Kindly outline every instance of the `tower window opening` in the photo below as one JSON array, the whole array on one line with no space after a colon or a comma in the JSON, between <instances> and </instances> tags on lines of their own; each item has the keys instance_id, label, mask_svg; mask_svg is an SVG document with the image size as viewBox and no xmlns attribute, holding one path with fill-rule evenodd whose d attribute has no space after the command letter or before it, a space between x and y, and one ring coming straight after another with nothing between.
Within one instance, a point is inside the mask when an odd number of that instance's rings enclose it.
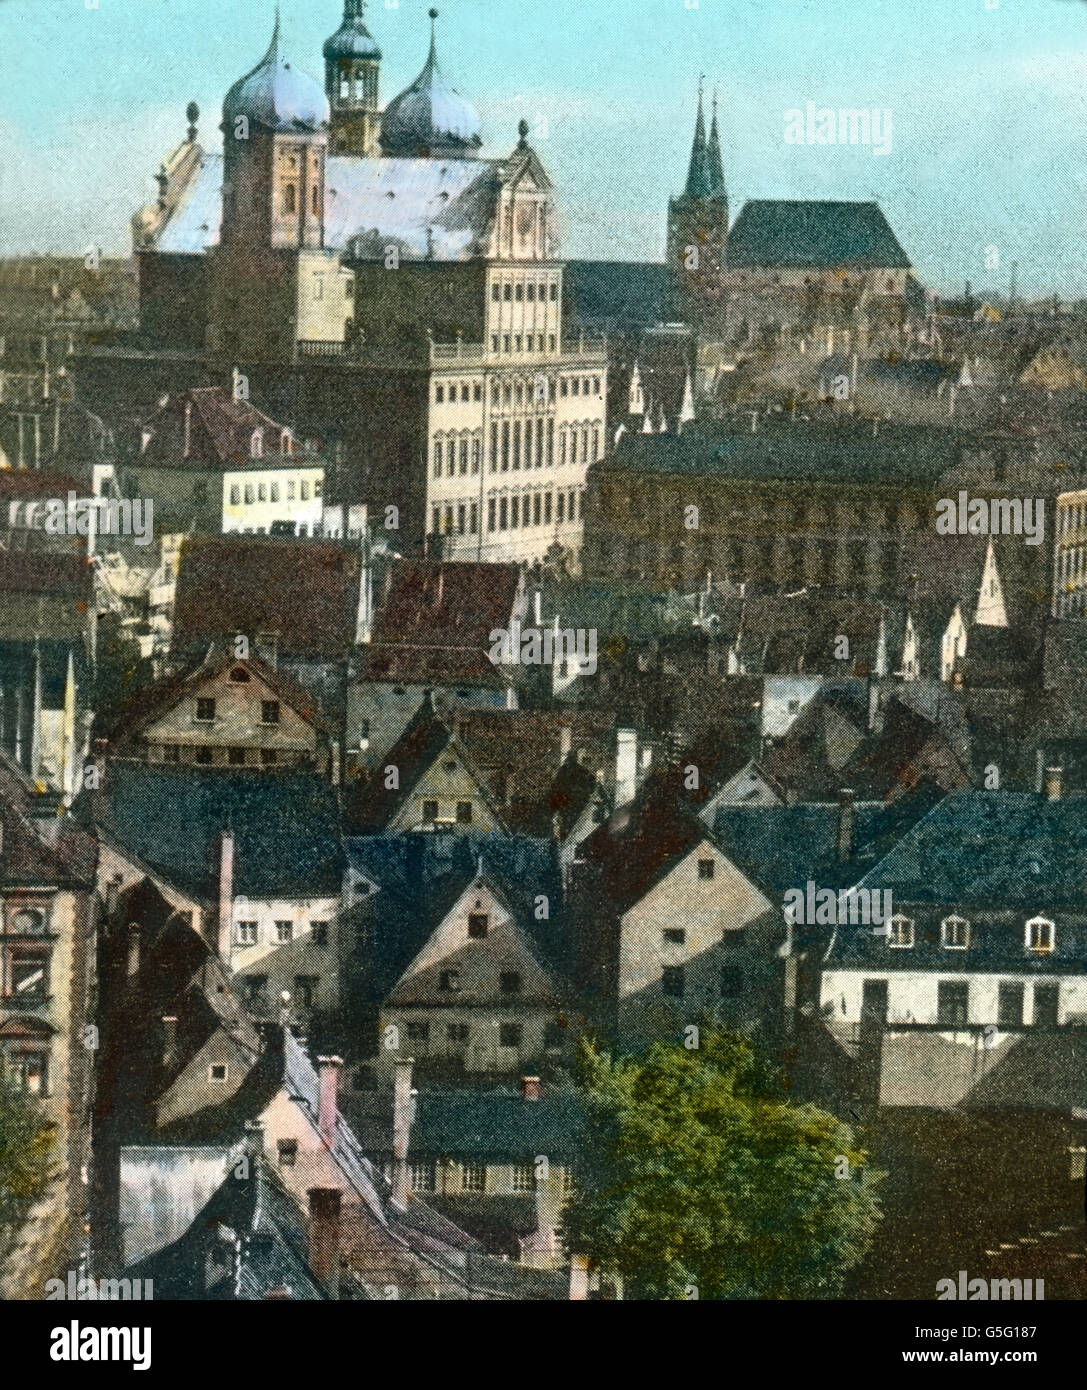
<instances>
[{"instance_id":1,"label":"tower window opening","mask_svg":"<svg viewBox=\"0 0 1087 1390\"><path fill-rule=\"evenodd\" d=\"M283 208L285 215L294 215L296 211L296 190L293 184L289 183L284 186L283 195Z\"/></svg>"}]
</instances>

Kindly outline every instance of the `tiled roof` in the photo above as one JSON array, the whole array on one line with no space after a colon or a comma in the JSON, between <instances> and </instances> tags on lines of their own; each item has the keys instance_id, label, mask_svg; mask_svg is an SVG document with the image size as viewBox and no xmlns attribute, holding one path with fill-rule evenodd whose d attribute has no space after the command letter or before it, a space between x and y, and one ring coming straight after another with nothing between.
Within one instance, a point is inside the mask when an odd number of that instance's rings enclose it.
<instances>
[{"instance_id":1,"label":"tiled roof","mask_svg":"<svg viewBox=\"0 0 1087 1390\"><path fill-rule=\"evenodd\" d=\"M17 551L0 549L0 593L38 594L72 598L73 602L85 601L90 592L91 568L88 561L82 556L44 551Z\"/></svg>"},{"instance_id":2,"label":"tiled roof","mask_svg":"<svg viewBox=\"0 0 1087 1390\"><path fill-rule=\"evenodd\" d=\"M70 489L80 496L86 495L79 481L66 473L50 470L0 468L0 502L37 498L66 500Z\"/></svg>"},{"instance_id":3,"label":"tiled roof","mask_svg":"<svg viewBox=\"0 0 1087 1390\"><path fill-rule=\"evenodd\" d=\"M185 541L179 561L172 647L178 654L239 633L247 634L252 644L261 633L276 633L280 655L342 658L355 637L358 599L358 557L334 542L280 540L260 537L192 538Z\"/></svg>"},{"instance_id":4,"label":"tiled roof","mask_svg":"<svg viewBox=\"0 0 1087 1390\"><path fill-rule=\"evenodd\" d=\"M520 571L518 565L400 560L391 567L385 595L375 615L372 630L372 643L429 648L471 648L486 653L491 648L490 631L509 626L520 583Z\"/></svg>"},{"instance_id":5,"label":"tiled roof","mask_svg":"<svg viewBox=\"0 0 1087 1390\"><path fill-rule=\"evenodd\" d=\"M466 647L407 646L371 643L365 646L360 654L355 677L360 682L430 686L465 686L474 688L503 689L510 681L503 669L491 661L485 651Z\"/></svg>"},{"instance_id":6,"label":"tiled roof","mask_svg":"<svg viewBox=\"0 0 1087 1390\"><path fill-rule=\"evenodd\" d=\"M32 810L38 797L30 781L5 752L0 751L0 822L3 832L0 854L0 883L12 886L23 884L57 885L87 888L93 886L97 861L97 843L78 824L73 817L66 815L62 818L54 843L48 843L38 831Z\"/></svg>"},{"instance_id":7,"label":"tiled roof","mask_svg":"<svg viewBox=\"0 0 1087 1390\"><path fill-rule=\"evenodd\" d=\"M729 270L764 267L830 269L839 266L862 269L908 269L911 265L879 207L875 202L847 202L784 200L755 200L746 202L728 236L727 259Z\"/></svg>"},{"instance_id":8,"label":"tiled roof","mask_svg":"<svg viewBox=\"0 0 1087 1390\"><path fill-rule=\"evenodd\" d=\"M220 387L201 387L171 395L155 414L143 422L143 430L151 433L146 446L142 448L136 463L177 463L192 468L202 465L214 467L249 459L252 434L259 429L269 431L264 444L270 466L278 459L281 426L246 402L235 401L229 392ZM299 444L292 459L296 465L306 461ZM190 413L187 455L185 449L185 421L187 408Z\"/></svg>"}]
</instances>

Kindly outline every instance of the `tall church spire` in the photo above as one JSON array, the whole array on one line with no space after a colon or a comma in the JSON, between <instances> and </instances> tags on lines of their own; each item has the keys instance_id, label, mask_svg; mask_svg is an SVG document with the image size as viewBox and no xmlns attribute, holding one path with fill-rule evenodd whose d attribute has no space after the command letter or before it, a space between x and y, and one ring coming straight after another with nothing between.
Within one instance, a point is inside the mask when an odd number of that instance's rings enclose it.
<instances>
[{"instance_id":1,"label":"tall church spire","mask_svg":"<svg viewBox=\"0 0 1087 1390\"><path fill-rule=\"evenodd\" d=\"M717 97L715 91L712 106L712 118L707 153L710 181L711 194L716 197L724 197L726 193L722 165L719 142L717 116Z\"/></svg>"},{"instance_id":2,"label":"tall church spire","mask_svg":"<svg viewBox=\"0 0 1087 1390\"><path fill-rule=\"evenodd\" d=\"M696 125L685 191L687 198L700 199L710 196L712 189L712 180L706 138L703 105L702 79L700 76Z\"/></svg>"}]
</instances>

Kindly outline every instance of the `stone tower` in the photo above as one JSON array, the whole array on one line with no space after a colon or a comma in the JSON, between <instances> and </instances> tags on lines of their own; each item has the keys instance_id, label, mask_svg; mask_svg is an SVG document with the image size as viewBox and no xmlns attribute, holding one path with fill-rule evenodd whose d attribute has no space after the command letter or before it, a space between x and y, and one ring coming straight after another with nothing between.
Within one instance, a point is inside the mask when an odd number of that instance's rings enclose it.
<instances>
[{"instance_id":1,"label":"stone tower","mask_svg":"<svg viewBox=\"0 0 1087 1390\"><path fill-rule=\"evenodd\" d=\"M677 280L685 316L697 327L705 331L716 325L723 311L722 289L728 228L728 205L721 160L715 97L709 140L706 136L702 92L700 85L695 131L684 193L669 200L668 218L667 259Z\"/></svg>"}]
</instances>

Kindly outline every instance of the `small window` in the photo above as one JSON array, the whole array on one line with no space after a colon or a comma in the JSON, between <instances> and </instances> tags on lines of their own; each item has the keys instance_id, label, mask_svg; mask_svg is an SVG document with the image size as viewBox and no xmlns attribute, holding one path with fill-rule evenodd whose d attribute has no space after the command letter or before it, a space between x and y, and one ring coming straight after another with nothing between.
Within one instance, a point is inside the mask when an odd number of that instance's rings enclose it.
<instances>
[{"instance_id":1,"label":"small window","mask_svg":"<svg viewBox=\"0 0 1087 1390\"><path fill-rule=\"evenodd\" d=\"M957 916L950 916L941 922L941 936L942 944L945 949L965 950L968 946L969 924L965 919Z\"/></svg>"},{"instance_id":2,"label":"small window","mask_svg":"<svg viewBox=\"0 0 1087 1390\"><path fill-rule=\"evenodd\" d=\"M500 1023L499 1038L500 1046L508 1048L519 1048L522 1044L523 1029L521 1024L512 1022Z\"/></svg>"},{"instance_id":3,"label":"small window","mask_svg":"<svg viewBox=\"0 0 1087 1390\"><path fill-rule=\"evenodd\" d=\"M293 923L289 920L277 920L275 924L276 942L280 944L285 944L290 942L293 937Z\"/></svg>"},{"instance_id":4,"label":"small window","mask_svg":"<svg viewBox=\"0 0 1087 1390\"><path fill-rule=\"evenodd\" d=\"M663 941L667 944L676 944L681 945L685 943L686 937L685 929L677 928L663 929Z\"/></svg>"},{"instance_id":5,"label":"small window","mask_svg":"<svg viewBox=\"0 0 1087 1390\"><path fill-rule=\"evenodd\" d=\"M969 981L939 981L938 986L937 1019L938 1023L954 1027L965 1027L968 1021L969 997Z\"/></svg>"},{"instance_id":6,"label":"small window","mask_svg":"<svg viewBox=\"0 0 1087 1390\"><path fill-rule=\"evenodd\" d=\"M216 714L216 703L215 699L209 698L198 698L196 702L196 712L195 717L198 722L214 722Z\"/></svg>"},{"instance_id":7,"label":"small window","mask_svg":"<svg viewBox=\"0 0 1087 1390\"><path fill-rule=\"evenodd\" d=\"M207 746L197 746L195 752L195 762L198 764L211 764L213 761L213 751L211 747Z\"/></svg>"},{"instance_id":8,"label":"small window","mask_svg":"<svg viewBox=\"0 0 1087 1390\"><path fill-rule=\"evenodd\" d=\"M662 990L663 994L674 997L683 997L685 990L685 971L683 966L664 967L662 974Z\"/></svg>"},{"instance_id":9,"label":"small window","mask_svg":"<svg viewBox=\"0 0 1087 1390\"><path fill-rule=\"evenodd\" d=\"M241 498L241 488L237 485L232 485L230 489L230 502L232 505L236 505L240 504Z\"/></svg>"},{"instance_id":10,"label":"small window","mask_svg":"<svg viewBox=\"0 0 1087 1390\"><path fill-rule=\"evenodd\" d=\"M279 1165L285 1167L292 1167L296 1165L298 1144L296 1139L281 1139L276 1142Z\"/></svg>"},{"instance_id":11,"label":"small window","mask_svg":"<svg viewBox=\"0 0 1087 1390\"><path fill-rule=\"evenodd\" d=\"M306 480L300 480L300 500L309 500L309 482Z\"/></svg>"},{"instance_id":12,"label":"small window","mask_svg":"<svg viewBox=\"0 0 1087 1390\"><path fill-rule=\"evenodd\" d=\"M180 746L176 744L169 744L164 745L163 752L164 761L170 763L178 763L180 760Z\"/></svg>"},{"instance_id":13,"label":"small window","mask_svg":"<svg viewBox=\"0 0 1087 1390\"><path fill-rule=\"evenodd\" d=\"M461 1190L467 1192L484 1193L486 1184L486 1166L483 1162L474 1161L462 1164L461 1175Z\"/></svg>"},{"instance_id":14,"label":"small window","mask_svg":"<svg viewBox=\"0 0 1087 1390\"><path fill-rule=\"evenodd\" d=\"M422 807L422 819L425 824L432 824L437 821L439 808L437 800L424 800Z\"/></svg>"},{"instance_id":15,"label":"small window","mask_svg":"<svg viewBox=\"0 0 1087 1390\"><path fill-rule=\"evenodd\" d=\"M1026 945L1029 950L1040 953L1051 953L1054 948L1054 922L1038 917L1026 922Z\"/></svg>"},{"instance_id":16,"label":"small window","mask_svg":"<svg viewBox=\"0 0 1087 1390\"><path fill-rule=\"evenodd\" d=\"M466 1045L469 1041L470 1034L469 1025L461 1023L447 1024L447 1039L450 1044L459 1045Z\"/></svg>"},{"instance_id":17,"label":"small window","mask_svg":"<svg viewBox=\"0 0 1087 1390\"><path fill-rule=\"evenodd\" d=\"M484 939L488 936L489 918L487 914L470 914L468 918L468 937L474 939Z\"/></svg>"},{"instance_id":18,"label":"small window","mask_svg":"<svg viewBox=\"0 0 1087 1390\"><path fill-rule=\"evenodd\" d=\"M500 988L503 993L508 994L520 994L522 986L522 978L520 973L515 971L500 972Z\"/></svg>"},{"instance_id":19,"label":"small window","mask_svg":"<svg viewBox=\"0 0 1087 1390\"><path fill-rule=\"evenodd\" d=\"M425 1043L429 1041L429 1023L426 1021L412 1021L407 1023L406 1030L408 1040L414 1042L421 1043Z\"/></svg>"},{"instance_id":20,"label":"small window","mask_svg":"<svg viewBox=\"0 0 1087 1390\"><path fill-rule=\"evenodd\" d=\"M888 939L888 946L895 948L905 949L914 947L914 925L913 921L900 914L893 917L890 922L890 931Z\"/></svg>"},{"instance_id":21,"label":"small window","mask_svg":"<svg viewBox=\"0 0 1087 1390\"><path fill-rule=\"evenodd\" d=\"M440 972L439 979L439 989L443 991L455 992L460 990L460 977L459 970L455 969L447 969Z\"/></svg>"},{"instance_id":22,"label":"small window","mask_svg":"<svg viewBox=\"0 0 1087 1390\"><path fill-rule=\"evenodd\" d=\"M535 1191L535 1165L531 1163L514 1165L512 1169L512 1190L517 1193L530 1193Z\"/></svg>"},{"instance_id":23,"label":"small window","mask_svg":"<svg viewBox=\"0 0 1087 1390\"><path fill-rule=\"evenodd\" d=\"M278 758L277 750L273 749L264 748L260 750L260 763L265 766L276 765Z\"/></svg>"},{"instance_id":24,"label":"small window","mask_svg":"<svg viewBox=\"0 0 1087 1390\"><path fill-rule=\"evenodd\" d=\"M411 1191L416 1192L433 1193L435 1189L435 1182L436 1170L434 1161L425 1160L421 1161L414 1161L409 1164Z\"/></svg>"},{"instance_id":25,"label":"small window","mask_svg":"<svg viewBox=\"0 0 1087 1390\"><path fill-rule=\"evenodd\" d=\"M703 858L698 860L698 872L700 880L710 880L714 879L715 865L714 859L707 859Z\"/></svg>"},{"instance_id":26,"label":"small window","mask_svg":"<svg viewBox=\"0 0 1087 1390\"><path fill-rule=\"evenodd\" d=\"M225 1083L228 1078L228 1068L226 1064L212 1064L209 1066L208 1077L209 1081L215 1083Z\"/></svg>"},{"instance_id":27,"label":"small window","mask_svg":"<svg viewBox=\"0 0 1087 1390\"><path fill-rule=\"evenodd\" d=\"M436 403L444 403L444 386L441 384L437 384L435 390L435 399Z\"/></svg>"},{"instance_id":28,"label":"small window","mask_svg":"<svg viewBox=\"0 0 1087 1390\"><path fill-rule=\"evenodd\" d=\"M329 924L326 922L313 922L311 925L311 940L313 945L320 947L325 947L328 945L329 933Z\"/></svg>"},{"instance_id":29,"label":"small window","mask_svg":"<svg viewBox=\"0 0 1087 1390\"><path fill-rule=\"evenodd\" d=\"M236 928L236 942L240 945L255 945L258 939L257 930L257 921L238 921Z\"/></svg>"},{"instance_id":30,"label":"small window","mask_svg":"<svg viewBox=\"0 0 1087 1390\"><path fill-rule=\"evenodd\" d=\"M244 747L235 747L228 748L228 764L236 766L244 766L246 761L246 751Z\"/></svg>"},{"instance_id":31,"label":"small window","mask_svg":"<svg viewBox=\"0 0 1087 1390\"><path fill-rule=\"evenodd\" d=\"M462 824L470 824L472 821L472 803L469 801L460 801L457 803L456 816L457 823Z\"/></svg>"},{"instance_id":32,"label":"small window","mask_svg":"<svg viewBox=\"0 0 1087 1390\"><path fill-rule=\"evenodd\" d=\"M244 666L237 666L231 669L229 680L233 683L247 683L250 679L250 675Z\"/></svg>"},{"instance_id":33,"label":"small window","mask_svg":"<svg viewBox=\"0 0 1087 1390\"><path fill-rule=\"evenodd\" d=\"M280 706L278 701L274 700L264 700L261 705L261 720L264 725L278 725L280 721Z\"/></svg>"}]
</instances>

